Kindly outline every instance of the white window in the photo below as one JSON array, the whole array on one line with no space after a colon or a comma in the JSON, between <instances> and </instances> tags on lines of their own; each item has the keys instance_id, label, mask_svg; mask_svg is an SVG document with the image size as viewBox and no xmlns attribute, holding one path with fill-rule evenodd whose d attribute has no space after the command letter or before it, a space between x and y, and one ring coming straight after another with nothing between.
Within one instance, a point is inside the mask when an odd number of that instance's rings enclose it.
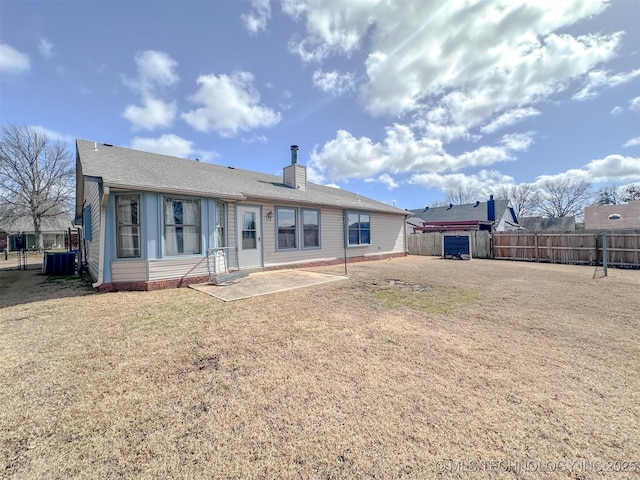
<instances>
[{"instance_id":1,"label":"white window","mask_svg":"<svg viewBox=\"0 0 640 480\"><path fill-rule=\"evenodd\" d=\"M277 234L277 250L292 249L297 249L297 213L295 208L278 207L276 210Z\"/></svg>"},{"instance_id":2,"label":"white window","mask_svg":"<svg viewBox=\"0 0 640 480\"><path fill-rule=\"evenodd\" d=\"M320 210L311 210L303 209L302 212L303 236L303 248L320 248Z\"/></svg>"},{"instance_id":3,"label":"white window","mask_svg":"<svg viewBox=\"0 0 640 480\"><path fill-rule=\"evenodd\" d=\"M117 254L118 258L135 258L141 256L140 241L140 223L139 210L140 200L139 195L116 195L116 202L117 245Z\"/></svg>"},{"instance_id":4,"label":"white window","mask_svg":"<svg viewBox=\"0 0 640 480\"><path fill-rule=\"evenodd\" d=\"M165 242L164 251L165 255L201 254L201 229L200 200L164 197L164 220Z\"/></svg>"},{"instance_id":5,"label":"white window","mask_svg":"<svg viewBox=\"0 0 640 480\"><path fill-rule=\"evenodd\" d=\"M348 245L352 246L357 245L367 245L371 244L370 219L370 215L367 213L353 212L347 212L348 228Z\"/></svg>"}]
</instances>

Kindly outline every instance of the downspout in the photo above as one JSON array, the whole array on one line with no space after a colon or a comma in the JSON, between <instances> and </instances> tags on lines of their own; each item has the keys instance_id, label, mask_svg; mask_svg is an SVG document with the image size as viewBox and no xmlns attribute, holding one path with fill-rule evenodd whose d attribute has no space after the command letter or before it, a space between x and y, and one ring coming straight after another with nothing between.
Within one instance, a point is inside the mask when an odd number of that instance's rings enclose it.
<instances>
[{"instance_id":1,"label":"downspout","mask_svg":"<svg viewBox=\"0 0 640 480\"><path fill-rule=\"evenodd\" d=\"M106 222L106 210L109 197L109 187L104 185L103 186L103 192L100 213L100 239L99 256L97 281L91 285L93 288L97 288L103 283L104 273L104 255L106 234L106 230L105 226Z\"/></svg>"},{"instance_id":2,"label":"downspout","mask_svg":"<svg viewBox=\"0 0 640 480\"><path fill-rule=\"evenodd\" d=\"M404 231L404 248L405 255L406 257L409 253L408 248L408 241L407 226L409 215L405 214L403 225Z\"/></svg>"}]
</instances>

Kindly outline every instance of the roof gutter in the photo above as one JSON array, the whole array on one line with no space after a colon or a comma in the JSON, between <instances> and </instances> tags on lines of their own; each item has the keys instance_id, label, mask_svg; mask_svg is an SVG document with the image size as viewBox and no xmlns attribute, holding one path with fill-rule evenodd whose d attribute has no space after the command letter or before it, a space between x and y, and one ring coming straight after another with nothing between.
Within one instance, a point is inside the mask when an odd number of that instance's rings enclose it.
<instances>
[{"instance_id":1,"label":"roof gutter","mask_svg":"<svg viewBox=\"0 0 640 480\"><path fill-rule=\"evenodd\" d=\"M360 205L359 206L353 205L346 205L343 203L332 204L318 201L306 201L302 199L288 199L278 196L274 196L251 194L243 194L244 198L242 199L251 199L275 201L280 204L285 203L302 204L318 206L318 205L323 206L333 207L341 209L353 210L372 211L381 213L396 214L401 214L407 217L409 216L406 211L397 208L395 211ZM395 208L390 206L389 206L391 208Z\"/></svg>"},{"instance_id":2,"label":"roof gutter","mask_svg":"<svg viewBox=\"0 0 640 480\"><path fill-rule=\"evenodd\" d=\"M245 200L246 196L242 194L216 194L209 192L192 191L176 189L139 186L110 183L105 183L105 188L110 188L114 190L135 191L142 191L177 195L181 195L193 197L201 197L214 198L222 200L234 201Z\"/></svg>"}]
</instances>

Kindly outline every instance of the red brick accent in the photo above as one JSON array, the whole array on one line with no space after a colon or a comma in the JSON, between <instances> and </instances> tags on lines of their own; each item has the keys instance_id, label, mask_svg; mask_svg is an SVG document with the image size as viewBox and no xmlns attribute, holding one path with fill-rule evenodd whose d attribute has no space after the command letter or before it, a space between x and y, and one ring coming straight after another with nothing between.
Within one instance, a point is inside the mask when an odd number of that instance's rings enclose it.
<instances>
[{"instance_id":1,"label":"red brick accent","mask_svg":"<svg viewBox=\"0 0 640 480\"><path fill-rule=\"evenodd\" d=\"M150 291L163 289L187 287L188 285L208 282L209 278L204 275L199 277L191 277L153 281L125 282L119 282L105 283L99 286L99 291L105 293L119 291ZM344 259L337 259L325 261L314 261L296 264L265 267L263 271L270 271L297 268L306 268L319 266L340 265L344 263ZM354 263L368 261L374 261L402 257L406 256L407 252L399 252L376 255L349 257L347 259L347 263Z\"/></svg>"},{"instance_id":2,"label":"red brick accent","mask_svg":"<svg viewBox=\"0 0 640 480\"><path fill-rule=\"evenodd\" d=\"M121 282L105 283L99 286L99 291L104 293L118 291L150 291L171 288L177 288L186 287L192 284L205 283L210 279L206 276L200 276L198 277L186 277L182 278L153 281L125 282Z\"/></svg>"}]
</instances>

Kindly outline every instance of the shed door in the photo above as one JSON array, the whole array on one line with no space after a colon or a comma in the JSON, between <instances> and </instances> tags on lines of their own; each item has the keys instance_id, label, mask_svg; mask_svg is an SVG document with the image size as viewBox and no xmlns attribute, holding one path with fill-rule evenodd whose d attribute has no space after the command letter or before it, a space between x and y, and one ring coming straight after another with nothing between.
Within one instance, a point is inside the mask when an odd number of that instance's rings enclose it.
<instances>
[{"instance_id":1,"label":"shed door","mask_svg":"<svg viewBox=\"0 0 640 480\"><path fill-rule=\"evenodd\" d=\"M239 205L237 210L238 216L237 220L238 236L238 261L240 269L258 267L262 267L262 244L261 237L262 233L261 222L261 212L260 207Z\"/></svg>"},{"instance_id":2,"label":"shed door","mask_svg":"<svg viewBox=\"0 0 640 480\"><path fill-rule=\"evenodd\" d=\"M443 257L446 259L456 259L467 260L471 259L471 245L470 236L464 235L459 236L449 235L445 235L443 238Z\"/></svg>"}]
</instances>

